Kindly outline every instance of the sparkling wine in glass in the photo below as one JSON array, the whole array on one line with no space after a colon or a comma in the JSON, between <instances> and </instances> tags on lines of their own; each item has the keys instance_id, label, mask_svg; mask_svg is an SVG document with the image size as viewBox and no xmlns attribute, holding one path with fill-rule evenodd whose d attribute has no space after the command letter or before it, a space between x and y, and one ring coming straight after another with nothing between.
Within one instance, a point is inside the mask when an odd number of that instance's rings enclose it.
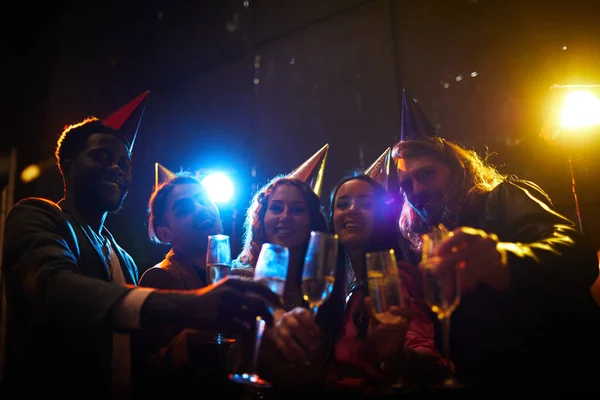
<instances>
[{"instance_id":1,"label":"sparkling wine in glass","mask_svg":"<svg viewBox=\"0 0 600 400\"><path fill-rule=\"evenodd\" d=\"M270 243L266 243L262 245L255 268L254 276L254 280L261 282L267 286L282 299L283 298L289 262L289 251L286 247ZM267 388L272 387L270 383L259 376L257 370L258 357L266 322L257 316L256 321L256 335L251 367L250 371L239 374L229 374L229 379L234 382L259 388Z\"/></svg>"},{"instance_id":2,"label":"sparkling wine in glass","mask_svg":"<svg viewBox=\"0 0 600 400\"><path fill-rule=\"evenodd\" d=\"M229 236L221 234L208 236L208 242L206 258L206 271L207 281L209 284L213 284L228 276L231 268L231 253L230 240ZM224 336L219 333L210 342L218 344L235 342L235 339L222 337Z\"/></svg>"},{"instance_id":3,"label":"sparkling wine in glass","mask_svg":"<svg viewBox=\"0 0 600 400\"><path fill-rule=\"evenodd\" d=\"M393 306L399 307L403 306L403 299L400 287L401 283L399 278L397 260L393 248L385 251L370 252L366 254L365 259L369 292L375 308L375 318L382 321L384 318L383 314ZM407 387L406 383L402 377L399 377L397 381L391 385L394 390L401 390Z\"/></svg>"},{"instance_id":4,"label":"sparkling wine in glass","mask_svg":"<svg viewBox=\"0 0 600 400\"><path fill-rule=\"evenodd\" d=\"M304 300L308 303L313 317L316 317L319 308L330 296L334 286L339 240L337 234L333 234L313 231L310 236L310 240L305 258L302 279L302 288Z\"/></svg>"},{"instance_id":5,"label":"sparkling wine in glass","mask_svg":"<svg viewBox=\"0 0 600 400\"><path fill-rule=\"evenodd\" d=\"M400 280L398 274L397 262L394 250L390 249L391 250L366 253L366 264L369 294L373 301L377 315L386 311L392 306L402 306L402 297L400 289Z\"/></svg>"},{"instance_id":6,"label":"sparkling wine in glass","mask_svg":"<svg viewBox=\"0 0 600 400\"><path fill-rule=\"evenodd\" d=\"M437 256L438 247L448 238L452 236L452 232L449 232L441 223L430 232L422 236L422 259L419 265L422 276L425 300L429 307L436 315L442 326L444 357L450 362L450 319L452 314L460 303L460 289L458 271L458 265L442 269L438 268L443 259ZM463 387L452 376L443 381L442 387L453 388Z\"/></svg>"}]
</instances>

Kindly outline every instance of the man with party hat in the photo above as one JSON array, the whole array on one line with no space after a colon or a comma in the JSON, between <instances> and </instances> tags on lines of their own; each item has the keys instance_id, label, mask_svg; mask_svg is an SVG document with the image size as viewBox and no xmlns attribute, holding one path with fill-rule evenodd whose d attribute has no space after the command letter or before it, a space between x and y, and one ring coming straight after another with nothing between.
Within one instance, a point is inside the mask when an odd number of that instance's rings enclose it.
<instances>
[{"instance_id":1,"label":"man with party hat","mask_svg":"<svg viewBox=\"0 0 600 400\"><path fill-rule=\"evenodd\" d=\"M6 390L24 395L43 387L46 394L81 395L82 390L90 390L97 396L115 398L128 397L132 391L130 332L184 321L186 326L192 328L228 329L239 314L243 303L269 319L268 303L279 301L269 291L247 282L225 282L203 291L177 292L169 293L136 287L138 272L135 262L118 244L104 225L106 217L120 209L131 185L131 156L147 97L146 92L104 120L92 116L66 128L59 137L55 155L64 183L64 198L57 203L41 198L27 198L20 201L10 210L6 218L2 265L2 280L6 289L7 311L7 352L3 385ZM216 315L220 303L235 304L229 315ZM247 297L247 291L259 293L259 297Z\"/></svg>"},{"instance_id":2,"label":"man with party hat","mask_svg":"<svg viewBox=\"0 0 600 400\"><path fill-rule=\"evenodd\" d=\"M576 230L574 223L554 210L545 193L532 182L507 178L473 152L439 136L415 101L408 98L405 91L402 101L402 122L400 140L394 147L392 154L397 169L401 192L405 200L400 219L401 232L410 242L415 253L420 257L425 233L452 231L433 253L439 262L432 270L439 274L458 274L460 303L452 315L451 358L455 364L458 381L471 387L490 389L527 386L539 388L548 384L550 376L557 389L590 387L593 375L580 361L597 353L591 333L599 318L589 289L598 275L596 254L586 238ZM452 291L454 287L442 289Z\"/></svg>"},{"instance_id":3,"label":"man with party hat","mask_svg":"<svg viewBox=\"0 0 600 400\"><path fill-rule=\"evenodd\" d=\"M173 172L159 163L155 163L155 187L148 202L148 234L151 241L157 244L166 245L169 249L163 260L145 270L138 283L140 287L146 287L169 290L189 290L206 288L210 283L206 268L206 257L209 236L223 233L219 210L198 178L191 172ZM195 386L202 390L214 389L224 393L230 387L221 358L233 340L221 336L217 342L213 333L187 329L182 324L165 326L161 329L136 335L136 362L139 366L138 382L143 384L145 393L155 395L157 390L176 385Z\"/></svg>"}]
</instances>

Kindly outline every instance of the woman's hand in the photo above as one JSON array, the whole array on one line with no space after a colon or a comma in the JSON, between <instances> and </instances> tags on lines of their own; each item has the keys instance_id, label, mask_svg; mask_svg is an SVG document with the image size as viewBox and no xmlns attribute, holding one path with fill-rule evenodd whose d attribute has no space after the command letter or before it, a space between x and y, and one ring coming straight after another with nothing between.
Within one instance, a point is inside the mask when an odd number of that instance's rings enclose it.
<instances>
[{"instance_id":1,"label":"woman's hand","mask_svg":"<svg viewBox=\"0 0 600 400\"><path fill-rule=\"evenodd\" d=\"M403 307L393 306L386 311L381 313L377 313L374 306L373 301L370 297L365 297L365 308L369 316L369 324L367 336L369 347L375 351L374 357L381 362L385 362L396 358L403 354L406 333L408 328L409 322L412 317L412 310Z\"/></svg>"},{"instance_id":2,"label":"woman's hand","mask_svg":"<svg viewBox=\"0 0 600 400\"><path fill-rule=\"evenodd\" d=\"M318 348L321 335L320 328L317 326L313 317L307 309L297 307L288 312L277 311L275 315L273 328L269 330L269 335L271 339L289 362L295 364L309 361L315 354Z\"/></svg>"}]
</instances>

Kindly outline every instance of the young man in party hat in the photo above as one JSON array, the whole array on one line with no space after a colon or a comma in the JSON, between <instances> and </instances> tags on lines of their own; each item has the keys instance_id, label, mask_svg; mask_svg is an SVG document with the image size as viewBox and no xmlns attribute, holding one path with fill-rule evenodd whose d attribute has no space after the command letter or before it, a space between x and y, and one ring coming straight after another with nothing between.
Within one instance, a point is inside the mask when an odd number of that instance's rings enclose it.
<instances>
[{"instance_id":1,"label":"young man in party hat","mask_svg":"<svg viewBox=\"0 0 600 400\"><path fill-rule=\"evenodd\" d=\"M135 330L179 323L191 328L230 330L243 330L255 317L249 318L248 312L269 317L270 301L277 302L270 291L252 282L230 281L197 291L168 293L135 287L138 277L138 271L134 261L117 243L104 224L107 215L120 210L131 183L131 154L145 106L147 91L105 119L91 117L66 128L59 138L56 153L58 164L64 183L64 198L57 203L41 198L27 198L17 203L7 215L3 250L2 277L6 289L7 309L7 352L4 387L9 392L24 394L43 386L45 393L61 394L84 393L114 398L132 394L130 333ZM258 293L259 297L247 297L248 292Z\"/></svg>"}]
</instances>

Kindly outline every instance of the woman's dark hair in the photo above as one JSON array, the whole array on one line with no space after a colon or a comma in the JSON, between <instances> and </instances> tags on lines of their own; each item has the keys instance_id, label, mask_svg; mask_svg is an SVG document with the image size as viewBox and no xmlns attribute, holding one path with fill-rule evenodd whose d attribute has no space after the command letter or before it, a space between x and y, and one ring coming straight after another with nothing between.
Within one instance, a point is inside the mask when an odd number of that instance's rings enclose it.
<instances>
[{"instance_id":1,"label":"woman's dark hair","mask_svg":"<svg viewBox=\"0 0 600 400\"><path fill-rule=\"evenodd\" d=\"M163 226L166 224L165 217L168 198L175 186L183 184L201 184L194 174L190 172L183 171L178 173L173 177L160 183L154 190L149 199L148 206L148 233L151 241L158 244L165 244L158 237L156 232L159 226Z\"/></svg>"},{"instance_id":2,"label":"woman's dark hair","mask_svg":"<svg viewBox=\"0 0 600 400\"><path fill-rule=\"evenodd\" d=\"M359 171L355 171L344 177L336 184L332 190L330 198L329 221L330 231L334 233L333 219L336 195L340 187L347 182L354 180L360 180L369 184L373 189L373 195L375 203L375 219L373 233L371 240L367 247L367 252L374 251L383 251L391 248L395 249L399 246L398 241L399 236L398 221L400 213L400 206L394 197L389 194L384 188L367 175Z\"/></svg>"},{"instance_id":3,"label":"woman's dark hair","mask_svg":"<svg viewBox=\"0 0 600 400\"><path fill-rule=\"evenodd\" d=\"M373 251L382 251L390 249L394 249L398 261L403 258L400 246L400 234L398 226L400 207L395 197L389 194L384 188L363 172L357 170L342 178L334 187L331 192L330 200L329 219L330 231L334 233L333 215L334 215L336 195L342 185L353 180L360 180L369 184L373 189L375 218L372 237L367 246L365 253ZM355 281L355 274L350 265L345 247L340 242L338 253L338 261L336 271L336 281L332 296L333 303L344 304L346 298L357 286L365 283ZM364 336L368 322L363 309L359 307L353 317L360 337ZM341 321L336 322L339 330ZM332 303L331 307L336 307Z\"/></svg>"}]
</instances>

